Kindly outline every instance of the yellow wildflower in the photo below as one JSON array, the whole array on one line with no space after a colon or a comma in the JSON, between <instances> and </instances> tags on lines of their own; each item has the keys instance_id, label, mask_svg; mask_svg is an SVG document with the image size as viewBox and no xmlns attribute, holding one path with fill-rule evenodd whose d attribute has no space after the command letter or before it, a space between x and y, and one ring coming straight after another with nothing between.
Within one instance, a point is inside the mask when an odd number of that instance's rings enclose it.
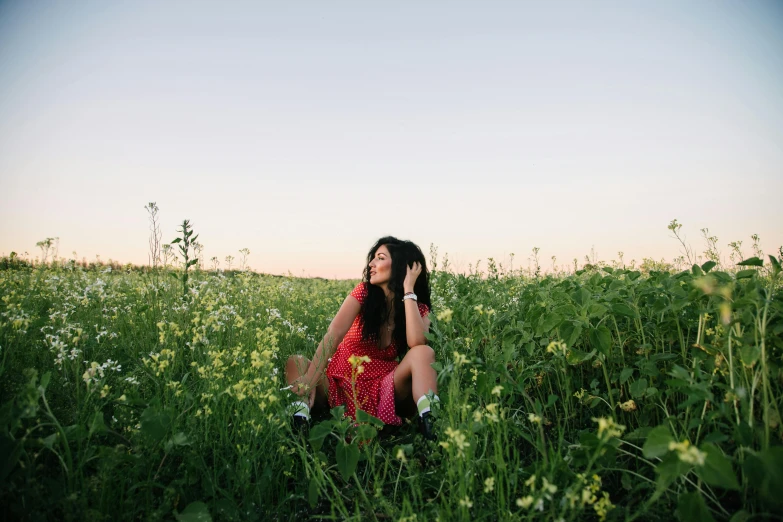
<instances>
[{"instance_id":1,"label":"yellow wildflower","mask_svg":"<svg viewBox=\"0 0 783 522\"><path fill-rule=\"evenodd\" d=\"M546 349L547 353L551 353L557 355L561 355L565 356L567 352L567 347L565 343L561 341L553 341L549 343Z\"/></svg>"},{"instance_id":2,"label":"yellow wildflower","mask_svg":"<svg viewBox=\"0 0 783 522\"><path fill-rule=\"evenodd\" d=\"M603 522L606 518L608 512L616 507L611 503L609 496L607 492L602 492L602 498L593 505L593 509L599 517L599 521Z\"/></svg>"},{"instance_id":3,"label":"yellow wildflower","mask_svg":"<svg viewBox=\"0 0 783 522\"><path fill-rule=\"evenodd\" d=\"M486 405L486 418L492 422L499 422L498 407L498 403L493 403Z\"/></svg>"},{"instance_id":4,"label":"yellow wildflower","mask_svg":"<svg viewBox=\"0 0 783 522\"><path fill-rule=\"evenodd\" d=\"M693 465L704 466L706 458L706 453L702 452L697 447L690 445L689 440L684 440L683 442L679 443L673 441L669 443L669 451L677 451L679 460Z\"/></svg>"},{"instance_id":5,"label":"yellow wildflower","mask_svg":"<svg viewBox=\"0 0 783 522\"><path fill-rule=\"evenodd\" d=\"M601 437L605 435L605 438L620 437L625 430L625 426L615 423L613 419L609 418L605 418L592 418L593 421L599 423L598 432L598 436Z\"/></svg>"},{"instance_id":6,"label":"yellow wildflower","mask_svg":"<svg viewBox=\"0 0 783 522\"><path fill-rule=\"evenodd\" d=\"M467 357L461 354L457 351L453 351L454 361L457 366L465 365L463 364L468 364L469 361Z\"/></svg>"},{"instance_id":7,"label":"yellow wildflower","mask_svg":"<svg viewBox=\"0 0 783 522\"><path fill-rule=\"evenodd\" d=\"M446 323L450 322L453 314L453 310L446 308L437 314L437 320Z\"/></svg>"},{"instance_id":8,"label":"yellow wildflower","mask_svg":"<svg viewBox=\"0 0 783 522\"><path fill-rule=\"evenodd\" d=\"M372 361L368 356L364 355L364 356L351 355L348 359L349 362L353 368L357 368L359 366L363 363L368 363Z\"/></svg>"},{"instance_id":9,"label":"yellow wildflower","mask_svg":"<svg viewBox=\"0 0 783 522\"><path fill-rule=\"evenodd\" d=\"M517 506L524 509L528 509L533 503L535 499L531 496L529 495L523 498L518 498L516 501Z\"/></svg>"},{"instance_id":10,"label":"yellow wildflower","mask_svg":"<svg viewBox=\"0 0 783 522\"><path fill-rule=\"evenodd\" d=\"M406 458L404 450L401 448L399 448L396 454L396 458L402 462L403 464L407 462L407 458Z\"/></svg>"},{"instance_id":11,"label":"yellow wildflower","mask_svg":"<svg viewBox=\"0 0 783 522\"><path fill-rule=\"evenodd\" d=\"M457 450L457 456L464 456L464 450L471 445L467 440L465 435L459 430L455 430L448 426L445 430L449 440L448 442L440 442L440 445L445 448L449 448L452 444Z\"/></svg>"}]
</instances>

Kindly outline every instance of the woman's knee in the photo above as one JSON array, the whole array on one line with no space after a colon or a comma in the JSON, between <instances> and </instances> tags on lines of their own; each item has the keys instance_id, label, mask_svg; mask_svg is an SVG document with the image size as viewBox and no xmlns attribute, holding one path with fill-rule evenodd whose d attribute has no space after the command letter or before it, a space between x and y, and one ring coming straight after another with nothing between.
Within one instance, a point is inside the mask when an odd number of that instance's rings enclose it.
<instances>
[{"instance_id":1,"label":"woman's knee","mask_svg":"<svg viewBox=\"0 0 783 522\"><path fill-rule=\"evenodd\" d=\"M416 359L431 363L435 362L435 354L433 349L427 345L418 345L411 348L410 351L415 357Z\"/></svg>"},{"instance_id":2,"label":"woman's knee","mask_svg":"<svg viewBox=\"0 0 783 522\"><path fill-rule=\"evenodd\" d=\"M307 369L309 364L309 360L305 357L301 355L292 355L288 357L286 364L286 375L290 378L296 378L305 373Z\"/></svg>"}]
</instances>

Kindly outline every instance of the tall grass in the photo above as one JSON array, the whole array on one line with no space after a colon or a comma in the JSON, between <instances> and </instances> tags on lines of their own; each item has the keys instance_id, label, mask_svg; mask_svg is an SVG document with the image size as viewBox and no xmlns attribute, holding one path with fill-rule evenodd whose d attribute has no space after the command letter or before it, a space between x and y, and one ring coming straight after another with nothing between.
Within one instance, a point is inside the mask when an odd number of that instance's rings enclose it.
<instances>
[{"instance_id":1,"label":"tall grass","mask_svg":"<svg viewBox=\"0 0 783 522\"><path fill-rule=\"evenodd\" d=\"M191 272L183 295L183 280L138 272L85 270L74 264L51 267L18 264L0 271L0 400L0 509L5 519L165 519L201 516L222 520L350 519L361 520L622 520L668 518L675 510L682 520L738 519L779 512L783 455L781 417L783 306L779 260L755 257L737 271L720 271L713 261L680 272L591 266L573 274L541 275L506 272L496 266L467 275L438 270L433 273L433 321L429 338L436 355L441 404L437 443L424 442L409 423L393 432L368 415L349 423L339 410L325 413L306 439L289 431L281 366L290 353L310 354L354 282L271 277L248 273Z\"/></svg>"}]
</instances>

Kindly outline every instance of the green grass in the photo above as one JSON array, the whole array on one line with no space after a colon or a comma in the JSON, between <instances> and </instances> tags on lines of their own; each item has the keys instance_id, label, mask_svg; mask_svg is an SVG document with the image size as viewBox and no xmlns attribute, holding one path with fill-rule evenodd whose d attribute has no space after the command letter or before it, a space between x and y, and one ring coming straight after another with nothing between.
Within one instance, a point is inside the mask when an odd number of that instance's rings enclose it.
<instances>
[{"instance_id":1,"label":"green grass","mask_svg":"<svg viewBox=\"0 0 783 522\"><path fill-rule=\"evenodd\" d=\"M783 508L781 401L783 342L783 307L778 266L752 261L738 273L715 271L711 264L678 273L591 267L571 275L536 277L498 271L461 275L440 271L433 273L433 310L430 343L435 351L442 408L438 413L439 443L424 443L409 424L391 433L369 416L356 427L334 410L312 428L308 441L291 433L286 423L283 363L290 353L310 355L354 282L191 271L185 296L182 281L165 274L20 266L0 271L0 400L0 511L5 519L124 520L214 519L219 520L521 520L669 520L675 510L682 520L722 520L774 513Z\"/></svg>"}]
</instances>

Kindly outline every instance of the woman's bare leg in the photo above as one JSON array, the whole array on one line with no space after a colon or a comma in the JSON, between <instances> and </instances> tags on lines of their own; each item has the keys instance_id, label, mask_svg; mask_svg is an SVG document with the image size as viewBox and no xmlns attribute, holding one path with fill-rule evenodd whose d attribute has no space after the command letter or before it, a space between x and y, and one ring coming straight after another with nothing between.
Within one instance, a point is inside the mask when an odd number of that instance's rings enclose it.
<instances>
[{"instance_id":1,"label":"woman's bare leg","mask_svg":"<svg viewBox=\"0 0 783 522\"><path fill-rule=\"evenodd\" d=\"M431 365L435 360L434 351L428 345L419 345L409 349L396 369L394 375L395 399L404 400L412 396L414 403L430 392L437 394L437 374Z\"/></svg>"},{"instance_id":2,"label":"woman's bare leg","mask_svg":"<svg viewBox=\"0 0 783 522\"><path fill-rule=\"evenodd\" d=\"M292 385L297 378L307 373L310 364L310 360L303 356L299 355L293 355L288 358L286 365L286 378L287 384ZM328 400L327 395L328 390L326 378L324 374L316 385L316 392L314 397L310 401L309 407L312 409L315 404L326 404Z\"/></svg>"}]
</instances>

